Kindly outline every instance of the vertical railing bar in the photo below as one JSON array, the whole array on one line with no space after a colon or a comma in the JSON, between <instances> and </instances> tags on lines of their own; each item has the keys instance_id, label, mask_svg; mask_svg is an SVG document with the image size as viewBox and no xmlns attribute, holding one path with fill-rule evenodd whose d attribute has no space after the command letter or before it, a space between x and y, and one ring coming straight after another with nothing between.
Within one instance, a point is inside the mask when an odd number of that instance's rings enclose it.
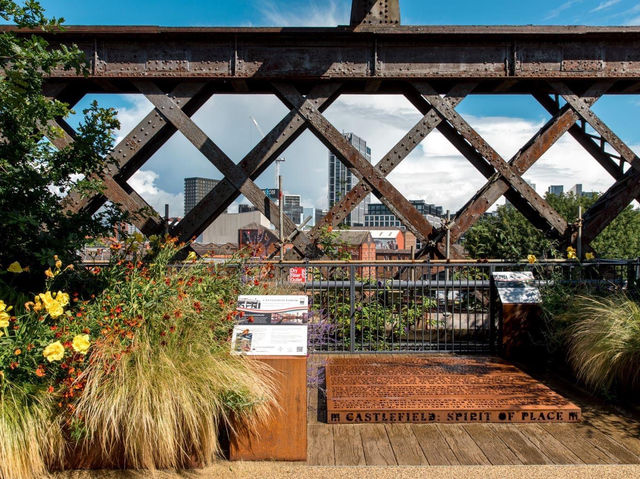
<instances>
[{"instance_id":1,"label":"vertical railing bar","mask_svg":"<svg viewBox=\"0 0 640 479\"><path fill-rule=\"evenodd\" d=\"M351 338L350 343L350 352L353 353L355 352L355 330L356 332L355 323L355 266L351 264L349 268L350 284L350 334Z\"/></svg>"}]
</instances>

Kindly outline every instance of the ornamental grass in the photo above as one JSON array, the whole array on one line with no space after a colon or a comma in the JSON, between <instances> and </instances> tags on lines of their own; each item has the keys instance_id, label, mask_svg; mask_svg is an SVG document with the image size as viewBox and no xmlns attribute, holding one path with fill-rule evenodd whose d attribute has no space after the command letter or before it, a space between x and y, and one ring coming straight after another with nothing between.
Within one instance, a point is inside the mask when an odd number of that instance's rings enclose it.
<instances>
[{"instance_id":1,"label":"ornamental grass","mask_svg":"<svg viewBox=\"0 0 640 479\"><path fill-rule=\"evenodd\" d=\"M577 377L594 390L606 391L619 390L625 393L640 391L640 305L621 293L611 297L604 298L579 296L573 302L569 310L562 318L572 323L568 330L569 350L568 354L569 360L576 373Z\"/></svg>"},{"instance_id":2,"label":"ornamental grass","mask_svg":"<svg viewBox=\"0 0 640 479\"><path fill-rule=\"evenodd\" d=\"M29 479L62 468L91 468L174 469L209 465L220 452L219 436L221 429L248 431L269 418L276 404L272 369L262 363L230 354L229 338L234 322L237 295L264 291L264 276L272 274L267 270L252 271L240 264L212 265L193 259L175 264L173 260L180 247L173 241L157 241L150 250L135 239L113 246L114 262L108 267L91 269L91 275L84 277L86 291L65 291L70 284L81 284L72 268L64 268L56 257L54 269L48 270L46 292L36 294L24 305L0 303L0 479Z\"/></svg>"},{"instance_id":3,"label":"ornamental grass","mask_svg":"<svg viewBox=\"0 0 640 479\"><path fill-rule=\"evenodd\" d=\"M0 386L0 477L8 479L27 479L44 476L50 466L59 466L63 461L65 447L63 431L54 411L54 403L45 395L27 391L16 385L5 383Z\"/></svg>"}]
</instances>

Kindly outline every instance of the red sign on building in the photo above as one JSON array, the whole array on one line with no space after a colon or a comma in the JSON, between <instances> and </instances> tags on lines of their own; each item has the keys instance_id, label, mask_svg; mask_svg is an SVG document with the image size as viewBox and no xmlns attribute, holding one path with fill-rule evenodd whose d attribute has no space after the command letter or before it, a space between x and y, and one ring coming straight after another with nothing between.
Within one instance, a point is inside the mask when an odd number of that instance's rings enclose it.
<instances>
[{"instance_id":1,"label":"red sign on building","mask_svg":"<svg viewBox=\"0 0 640 479\"><path fill-rule=\"evenodd\" d=\"M291 267L289 270L289 282L292 283L302 283L302 284L306 283L307 275L306 268L302 267Z\"/></svg>"}]
</instances>

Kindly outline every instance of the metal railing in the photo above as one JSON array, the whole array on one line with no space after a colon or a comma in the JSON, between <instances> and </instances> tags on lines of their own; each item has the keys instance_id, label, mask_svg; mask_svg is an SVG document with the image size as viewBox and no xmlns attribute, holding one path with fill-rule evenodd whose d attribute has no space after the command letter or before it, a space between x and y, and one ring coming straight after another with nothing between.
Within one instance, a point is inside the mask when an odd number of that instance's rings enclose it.
<instances>
[{"instance_id":1,"label":"metal railing","mask_svg":"<svg viewBox=\"0 0 640 479\"><path fill-rule=\"evenodd\" d=\"M611 261L602 260L581 264L575 261L556 261L531 264L496 262L342 262L328 262L272 263L275 290L284 293L304 292L309 298L310 311L309 326L309 352L359 353L430 352L483 353L494 351L498 341L499 323L491 309L490 274L495 271L532 271L537 285L543 289L557 285L571 285L591 290L610 291L637 287L640 277L640 260L624 261ZM293 284L288 280L293 267L299 281L301 271L306 282Z\"/></svg>"}]
</instances>

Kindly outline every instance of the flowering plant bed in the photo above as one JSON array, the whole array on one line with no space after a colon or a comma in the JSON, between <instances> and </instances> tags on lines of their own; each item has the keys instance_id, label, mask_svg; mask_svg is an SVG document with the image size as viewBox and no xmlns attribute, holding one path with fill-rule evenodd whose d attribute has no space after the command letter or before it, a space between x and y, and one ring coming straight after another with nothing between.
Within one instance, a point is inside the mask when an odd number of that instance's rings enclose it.
<instances>
[{"instance_id":1,"label":"flowering plant bed","mask_svg":"<svg viewBox=\"0 0 640 479\"><path fill-rule=\"evenodd\" d=\"M36 477L48 470L69 467L110 468L180 468L210 464L219 452L218 435L219 427L251 429L255 423L268 417L274 393L268 366L230 355L228 341L235 314L235 299L239 293L252 293L263 286L252 271L252 282L243 282L237 267L215 266L192 258L176 266L169 263L180 248L174 241L156 241L149 252L134 239L124 243L113 243L113 264L102 268L93 268L85 283L86 289L100 292L66 291L63 286L73 284L80 273L56 260L56 267L47 271L47 289L21 303L0 302L0 477L6 479ZM5 274L26 274L18 265Z\"/></svg>"}]
</instances>

